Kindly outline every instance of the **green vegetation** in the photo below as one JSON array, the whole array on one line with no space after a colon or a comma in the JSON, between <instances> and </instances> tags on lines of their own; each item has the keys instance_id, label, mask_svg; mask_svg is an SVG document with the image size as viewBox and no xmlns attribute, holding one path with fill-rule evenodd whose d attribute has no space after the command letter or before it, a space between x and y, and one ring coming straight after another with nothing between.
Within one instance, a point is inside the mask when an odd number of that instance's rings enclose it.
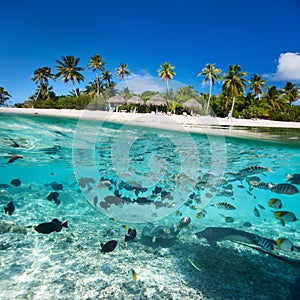
<instances>
[{"instance_id":1,"label":"green vegetation","mask_svg":"<svg viewBox=\"0 0 300 300\"><path fill-rule=\"evenodd\" d=\"M181 114L185 111L183 103L193 98L203 106L193 111L203 115L210 113L220 117L226 117L230 112L234 117L267 119L289 121L300 121L300 107L292 104L300 98L299 88L293 82L288 82L281 88L267 85L267 81L258 73L248 77L248 73L237 64L230 66L228 73L224 73L221 69L215 68L215 64L207 64L197 76L203 76L203 84L209 82L209 93L198 92L191 86L184 86L175 91L169 88L169 81L173 79L176 74L174 71L175 67L168 62L164 62L158 71L159 76L166 82L166 93L161 95L167 102L167 106L158 108L163 112ZM95 75L95 79L87 83L83 91L75 87L75 81L84 83L85 79L81 72L85 69L79 66L80 59L73 56L62 56L60 60L55 60L57 73L52 75L50 67L41 67L33 72L32 80L37 84L36 92L22 103L15 104L15 107L31 107L42 108L105 110L110 109L106 102L109 98L118 94L126 100L136 95L127 87L120 91L118 90L111 71L105 68L106 63L100 54L96 54L90 57L87 66ZM159 93L155 91L145 91L138 95L144 101L144 105L125 104L119 107L120 110L132 111L136 110L141 113L150 112L151 108L145 104L152 97ZM57 96L49 82L61 77L66 84L71 80L73 91L68 95ZM124 81L131 73L126 63L120 63L114 75ZM12 96L0 86L0 106L4 106L6 101ZM222 91L215 95L211 93L216 81L222 83Z\"/></svg>"}]
</instances>

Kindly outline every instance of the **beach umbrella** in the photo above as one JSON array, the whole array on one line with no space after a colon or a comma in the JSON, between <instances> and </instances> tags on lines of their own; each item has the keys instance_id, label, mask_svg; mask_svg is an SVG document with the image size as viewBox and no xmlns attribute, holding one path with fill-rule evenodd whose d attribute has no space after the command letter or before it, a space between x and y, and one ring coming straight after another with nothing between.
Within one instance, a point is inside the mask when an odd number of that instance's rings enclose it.
<instances>
[{"instance_id":1,"label":"beach umbrella","mask_svg":"<svg viewBox=\"0 0 300 300\"><path fill-rule=\"evenodd\" d=\"M193 114L193 110L202 109L202 105L194 99L191 99L183 103L183 107L189 111L190 111L191 114Z\"/></svg>"},{"instance_id":2,"label":"beach umbrella","mask_svg":"<svg viewBox=\"0 0 300 300\"><path fill-rule=\"evenodd\" d=\"M165 106L167 105L167 101L162 98L158 93L157 95L156 95L149 99L146 103L147 106L155 106L156 108L156 114L158 111L158 107L161 106Z\"/></svg>"},{"instance_id":3,"label":"beach umbrella","mask_svg":"<svg viewBox=\"0 0 300 300\"><path fill-rule=\"evenodd\" d=\"M139 97L137 96L133 96L129 99L128 99L127 103L130 104L139 105L143 105L145 104L143 100ZM136 107L135 105L134 114L136 111Z\"/></svg>"},{"instance_id":4,"label":"beach umbrella","mask_svg":"<svg viewBox=\"0 0 300 300\"><path fill-rule=\"evenodd\" d=\"M125 104L126 102L126 100L122 97L118 95L116 96L110 97L107 102L109 104L113 106L116 106L116 112L118 111L118 107L121 105Z\"/></svg>"}]
</instances>

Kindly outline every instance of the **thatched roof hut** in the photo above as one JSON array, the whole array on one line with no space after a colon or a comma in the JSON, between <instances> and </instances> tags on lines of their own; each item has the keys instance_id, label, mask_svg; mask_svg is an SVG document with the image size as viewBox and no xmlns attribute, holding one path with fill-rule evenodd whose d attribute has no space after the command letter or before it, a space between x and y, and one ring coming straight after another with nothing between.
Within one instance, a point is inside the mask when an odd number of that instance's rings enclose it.
<instances>
[{"instance_id":1,"label":"thatched roof hut","mask_svg":"<svg viewBox=\"0 0 300 300\"><path fill-rule=\"evenodd\" d=\"M156 108L156 114L158 111L158 107L161 106L165 106L167 105L167 101L162 98L158 93L157 95L155 95L146 102L146 105L149 106L155 106Z\"/></svg>"},{"instance_id":2,"label":"thatched roof hut","mask_svg":"<svg viewBox=\"0 0 300 300\"><path fill-rule=\"evenodd\" d=\"M202 104L201 104L194 99L191 99L183 103L183 107L189 111L190 111L191 114L193 114L193 111L202 109Z\"/></svg>"},{"instance_id":3,"label":"thatched roof hut","mask_svg":"<svg viewBox=\"0 0 300 300\"><path fill-rule=\"evenodd\" d=\"M126 100L122 97L118 95L116 96L110 97L107 102L109 104L116 107L116 111L118 111L118 107L121 105L125 104L126 102Z\"/></svg>"}]
</instances>

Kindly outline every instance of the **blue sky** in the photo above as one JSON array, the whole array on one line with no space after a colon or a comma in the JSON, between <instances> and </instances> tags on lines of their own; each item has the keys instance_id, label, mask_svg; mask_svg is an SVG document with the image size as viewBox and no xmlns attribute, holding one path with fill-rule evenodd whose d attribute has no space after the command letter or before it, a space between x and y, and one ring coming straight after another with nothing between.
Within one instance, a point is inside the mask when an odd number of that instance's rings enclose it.
<instances>
[{"instance_id":1,"label":"blue sky","mask_svg":"<svg viewBox=\"0 0 300 300\"><path fill-rule=\"evenodd\" d=\"M113 72L120 62L127 63L133 75L143 85L146 77L156 77L160 65L166 60L175 66L176 75L175 80L186 85L192 85L199 91L208 92L208 87L201 84L203 78L196 77L207 63L213 63L227 73L229 65L238 64L251 75L255 73L266 75L269 85L283 86L287 80L300 85L300 0L256 0L248 1L154 0L148 1L136 0L114 1L90 0L56 1L18 0L14 1L4 1L1 5L0 31L1 35L0 60L0 83L12 96L12 102L22 102L35 92L36 86L31 79L34 71L40 67L49 66L55 74L55 60L67 55L73 55L81 58L80 65L86 69L83 73L87 81L79 86L82 90L88 82L94 78L94 74L86 66L90 57L97 53L103 56L109 70ZM66 94L72 89L71 84L64 84L59 78L56 83L51 83L57 95ZM147 79L151 88L161 81Z\"/></svg>"}]
</instances>

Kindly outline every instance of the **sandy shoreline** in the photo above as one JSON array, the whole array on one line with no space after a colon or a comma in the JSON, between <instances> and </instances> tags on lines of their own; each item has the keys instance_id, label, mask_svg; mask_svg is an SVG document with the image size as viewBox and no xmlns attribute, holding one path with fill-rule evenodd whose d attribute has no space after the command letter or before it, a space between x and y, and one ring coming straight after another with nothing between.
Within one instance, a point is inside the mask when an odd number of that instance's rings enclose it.
<instances>
[{"instance_id":1,"label":"sandy shoreline","mask_svg":"<svg viewBox=\"0 0 300 300\"><path fill-rule=\"evenodd\" d=\"M259 128L281 128L300 129L300 122L288 122L264 120L234 119L230 120L223 118L204 116L163 115L118 112L95 111L81 110L68 110L64 109L60 110L54 109L37 109L15 108L0 108L0 113L48 116L63 117L79 119L86 119L112 122L135 126L140 126L172 130L200 133L213 134L229 136L249 137L260 138L273 138L269 134L268 136L258 131L258 132L241 129L246 127ZM293 141L299 139L299 137L292 137Z\"/></svg>"}]
</instances>

